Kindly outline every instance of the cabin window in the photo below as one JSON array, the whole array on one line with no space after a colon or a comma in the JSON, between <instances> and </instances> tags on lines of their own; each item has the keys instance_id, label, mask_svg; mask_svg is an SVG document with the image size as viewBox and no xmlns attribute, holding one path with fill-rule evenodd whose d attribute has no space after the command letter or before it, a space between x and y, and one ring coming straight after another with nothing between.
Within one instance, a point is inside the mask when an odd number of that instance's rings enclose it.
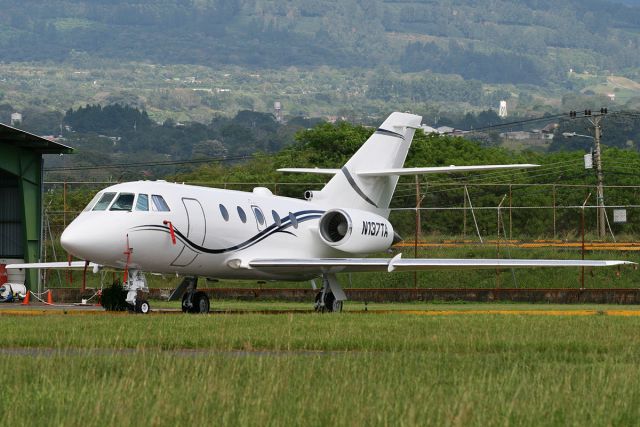
<instances>
[{"instance_id":1,"label":"cabin window","mask_svg":"<svg viewBox=\"0 0 640 427\"><path fill-rule=\"evenodd\" d=\"M96 205L94 206L93 211L105 211L117 193L113 192L107 192L102 195L102 196Z\"/></svg>"},{"instance_id":2,"label":"cabin window","mask_svg":"<svg viewBox=\"0 0 640 427\"><path fill-rule=\"evenodd\" d=\"M259 208L255 207L253 207L253 210L257 221L260 226L265 225L265 219L263 214Z\"/></svg>"},{"instance_id":3,"label":"cabin window","mask_svg":"<svg viewBox=\"0 0 640 427\"><path fill-rule=\"evenodd\" d=\"M289 212L289 219L294 228L298 229L298 223L297 219L293 213Z\"/></svg>"},{"instance_id":4,"label":"cabin window","mask_svg":"<svg viewBox=\"0 0 640 427\"><path fill-rule=\"evenodd\" d=\"M219 204L219 206L220 212L224 220L228 222L229 220L229 214L226 208L223 204Z\"/></svg>"},{"instance_id":5,"label":"cabin window","mask_svg":"<svg viewBox=\"0 0 640 427\"><path fill-rule=\"evenodd\" d=\"M135 210L138 211L148 211L149 209L149 204L148 195L146 194L139 194L138 197L136 204Z\"/></svg>"},{"instance_id":6,"label":"cabin window","mask_svg":"<svg viewBox=\"0 0 640 427\"><path fill-rule=\"evenodd\" d=\"M273 219L275 223L278 227L281 226L281 219L277 212L274 210L272 210L272 213Z\"/></svg>"},{"instance_id":7,"label":"cabin window","mask_svg":"<svg viewBox=\"0 0 640 427\"><path fill-rule=\"evenodd\" d=\"M102 195L98 193L93 198L86 206L83 211L83 212L90 211L92 207L100 197Z\"/></svg>"},{"instance_id":8,"label":"cabin window","mask_svg":"<svg viewBox=\"0 0 640 427\"><path fill-rule=\"evenodd\" d=\"M112 211L131 211L132 209L135 196L133 193L120 193L115 201L111 206L109 210Z\"/></svg>"},{"instance_id":9,"label":"cabin window","mask_svg":"<svg viewBox=\"0 0 640 427\"><path fill-rule=\"evenodd\" d=\"M158 195L152 195L152 210L155 211L162 212L166 212L170 211L169 207L162 196Z\"/></svg>"},{"instance_id":10,"label":"cabin window","mask_svg":"<svg viewBox=\"0 0 640 427\"><path fill-rule=\"evenodd\" d=\"M247 217L245 211L239 206L238 205L237 210L238 214L242 223L246 223L247 219Z\"/></svg>"}]
</instances>

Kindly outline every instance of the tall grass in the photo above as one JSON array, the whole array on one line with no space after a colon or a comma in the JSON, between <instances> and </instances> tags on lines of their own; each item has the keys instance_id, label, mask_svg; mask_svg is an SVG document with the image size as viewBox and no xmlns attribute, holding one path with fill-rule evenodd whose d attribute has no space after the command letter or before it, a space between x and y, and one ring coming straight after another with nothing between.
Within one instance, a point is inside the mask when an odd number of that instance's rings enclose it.
<instances>
[{"instance_id":1,"label":"tall grass","mask_svg":"<svg viewBox=\"0 0 640 427\"><path fill-rule=\"evenodd\" d=\"M635 424L640 414L640 387L636 384L640 369L640 319L602 316L579 317L483 316L462 315L436 317L352 314L337 316L296 315L51 317L37 318L2 318L6 337L0 351L2 399L0 417L3 425L182 425L186 424L243 425L616 425Z\"/></svg>"}]
</instances>

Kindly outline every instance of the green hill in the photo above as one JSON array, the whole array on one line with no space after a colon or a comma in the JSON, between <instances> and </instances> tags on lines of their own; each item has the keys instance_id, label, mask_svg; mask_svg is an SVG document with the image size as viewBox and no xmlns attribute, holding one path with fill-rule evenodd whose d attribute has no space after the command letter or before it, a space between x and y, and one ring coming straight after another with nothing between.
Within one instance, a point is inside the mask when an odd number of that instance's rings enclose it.
<instances>
[{"instance_id":1,"label":"green hill","mask_svg":"<svg viewBox=\"0 0 640 427\"><path fill-rule=\"evenodd\" d=\"M293 66L318 66L375 68L383 64L404 71L429 71L446 74L455 74L489 83L527 83L539 85L566 81L568 70L595 72L605 70L621 74L640 67L640 8L607 2L532 0L517 2L488 0L472 1L430 0L417 1L367 0L294 0L283 2L264 0L88 0L14 1L0 0L0 45L3 61L63 61L82 52L94 57L166 64L236 65L255 68L273 68Z\"/></svg>"}]
</instances>

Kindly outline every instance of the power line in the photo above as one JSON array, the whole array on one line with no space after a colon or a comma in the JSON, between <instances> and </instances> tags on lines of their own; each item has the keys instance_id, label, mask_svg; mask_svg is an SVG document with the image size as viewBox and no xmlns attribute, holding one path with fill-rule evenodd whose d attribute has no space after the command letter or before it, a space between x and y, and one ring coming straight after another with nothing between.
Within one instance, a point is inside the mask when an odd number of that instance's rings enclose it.
<instances>
[{"instance_id":1,"label":"power line","mask_svg":"<svg viewBox=\"0 0 640 427\"><path fill-rule=\"evenodd\" d=\"M168 166L184 164L194 164L216 162L224 162L251 159L259 156L258 155L243 155L245 156L225 157L213 157L204 159L188 160L164 161L143 162L129 163L83 166L61 167L44 168L44 172L63 171L87 170L104 169L124 168L135 167L164 166ZM260 156L273 156L271 155L261 155Z\"/></svg>"}]
</instances>

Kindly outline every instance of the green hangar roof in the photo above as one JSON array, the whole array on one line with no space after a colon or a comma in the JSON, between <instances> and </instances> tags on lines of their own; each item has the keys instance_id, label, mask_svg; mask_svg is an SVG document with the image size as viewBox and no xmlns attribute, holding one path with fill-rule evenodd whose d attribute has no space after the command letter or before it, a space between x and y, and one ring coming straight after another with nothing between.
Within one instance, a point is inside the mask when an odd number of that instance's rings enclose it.
<instances>
[{"instance_id":1,"label":"green hangar roof","mask_svg":"<svg viewBox=\"0 0 640 427\"><path fill-rule=\"evenodd\" d=\"M53 154L72 153L73 149L70 147L53 141L36 135L10 126L5 124L0 123L0 144L9 144L31 150L39 154Z\"/></svg>"}]
</instances>

